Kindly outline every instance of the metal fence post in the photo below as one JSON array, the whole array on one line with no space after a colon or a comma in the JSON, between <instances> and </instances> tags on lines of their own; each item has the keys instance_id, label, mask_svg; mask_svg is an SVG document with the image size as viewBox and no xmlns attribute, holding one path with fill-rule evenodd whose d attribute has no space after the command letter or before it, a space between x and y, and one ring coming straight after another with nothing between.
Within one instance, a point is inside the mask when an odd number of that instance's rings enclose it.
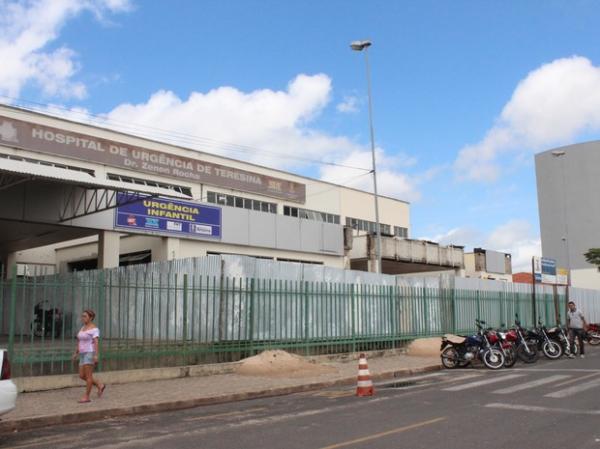
<instances>
[{"instance_id":1,"label":"metal fence post","mask_svg":"<svg viewBox=\"0 0 600 449\"><path fill-rule=\"evenodd\" d=\"M478 287L476 291L476 296L477 314L477 319L481 319L480 301L481 287L479 284Z\"/></svg>"},{"instance_id":2,"label":"metal fence post","mask_svg":"<svg viewBox=\"0 0 600 449\"><path fill-rule=\"evenodd\" d=\"M226 323L226 313L225 294L224 290L225 276L224 271L225 261L221 259L221 265L219 287L219 314L218 337L218 341L220 342L223 340Z\"/></svg>"},{"instance_id":3,"label":"metal fence post","mask_svg":"<svg viewBox=\"0 0 600 449\"><path fill-rule=\"evenodd\" d=\"M356 309L355 284L351 284L351 304L352 334L352 352L356 352Z\"/></svg>"},{"instance_id":4,"label":"metal fence post","mask_svg":"<svg viewBox=\"0 0 600 449\"><path fill-rule=\"evenodd\" d=\"M309 342L308 344L309 336L309 304L308 285L308 281L303 281L304 292L304 333L305 351L308 355L309 347Z\"/></svg>"},{"instance_id":5,"label":"metal fence post","mask_svg":"<svg viewBox=\"0 0 600 449\"><path fill-rule=\"evenodd\" d=\"M456 302L456 289L454 283L454 279L450 288L451 307L452 311L452 332L453 334L457 334L457 323Z\"/></svg>"},{"instance_id":6,"label":"metal fence post","mask_svg":"<svg viewBox=\"0 0 600 449\"><path fill-rule=\"evenodd\" d=\"M425 283L424 282L423 290L424 318L424 325L425 335L428 336L430 335L429 308L429 300Z\"/></svg>"},{"instance_id":7,"label":"metal fence post","mask_svg":"<svg viewBox=\"0 0 600 449\"><path fill-rule=\"evenodd\" d=\"M393 339L393 345L395 348L395 322L394 315L395 317L394 306L394 299L393 286L388 286L388 295L390 319L390 335Z\"/></svg>"},{"instance_id":8,"label":"metal fence post","mask_svg":"<svg viewBox=\"0 0 600 449\"><path fill-rule=\"evenodd\" d=\"M249 313L249 323L248 328L249 336L248 336L250 344L250 355L254 355L254 311L255 289L255 279L251 277L250 282L250 290ZM246 286L247 289L247 283Z\"/></svg>"},{"instance_id":9,"label":"metal fence post","mask_svg":"<svg viewBox=\"0 0 600 449\"><path fill-rule=\"evenodd\" d=\"M189 295L188 286L188 274L183 273L183 308L182 315L183 324L182 335L182 339L184 342L188 340L188 324L189 326L188 319L188 293Z\"/></svg>"},{"instance_id":10,"label":"metal fence post","mask_svg":"<svg viewBox=\"0 0 600 449\"><path fill-rule=\"evenodd\" d=\"M14 357L14 346L16 311L17 281L17 267L16 265L11 268L12 275L11 280L10 298L9 321L9 332L8 339L9 337L8 345L9 359L15 364Z\"/></svg>"},{"instance_id":11,"label":"metal fence post","mask_svg":"<svg viewBox=\"0 0 600 449\"><path fill-rule=\"evenodd\" d=\"M104 322L105 324L105 315L104 311L105 301L105 296L104 271L99 271L97 281L98 279L98 295L97 300L98 322L98 326L103 333L105 329ZM101 371L103 364L103 351L99 351L100 355L98 359L98 370ZM103 335L100 336L104 339Z\"/></svg>"}]
</instances>

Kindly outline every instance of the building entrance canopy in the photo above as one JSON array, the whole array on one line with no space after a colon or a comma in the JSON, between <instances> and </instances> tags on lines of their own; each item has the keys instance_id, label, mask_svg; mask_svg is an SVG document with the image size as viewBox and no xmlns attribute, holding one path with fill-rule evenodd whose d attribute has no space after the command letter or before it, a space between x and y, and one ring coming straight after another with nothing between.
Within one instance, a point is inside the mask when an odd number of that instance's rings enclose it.
<instances>
[{"instance_id":1,"label":"building entrance canopy","mask_svg":"<svg viewBox=\"0 0 600 449\"><path fill-rule=\"evenodd\" d=\"M142 196L164 196L183 199L191 199L187 195L171 190L158 187L134 184L104 179L99 179L86 171L76 170L22 160L2 159L0 166L0 190L10 189L27 182L39 180L53 182L61 185L63 194L57 219L58 223L117 207L131 202L138 201Z\"/></svg>"}]
</instances>

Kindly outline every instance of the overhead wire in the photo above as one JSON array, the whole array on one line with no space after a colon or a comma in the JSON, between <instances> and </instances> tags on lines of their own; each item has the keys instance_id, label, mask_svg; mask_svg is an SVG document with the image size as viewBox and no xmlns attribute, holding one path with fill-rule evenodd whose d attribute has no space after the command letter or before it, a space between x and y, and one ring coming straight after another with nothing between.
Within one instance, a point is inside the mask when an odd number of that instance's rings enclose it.
<instances>
[{"instance_id":1,"label":"overhead wire","mask_svg":"<svg viewBox=\"0 0 600 449\"><path fill-rule=\"evenodd\" d=\"M140 137L148 137L149 132L156 138L164 142L179 145L185 144L200 145L218 150L250 154L260 154L272 159L293 160L309 164L330 166L362 171L369 173L371 169L344 164L279 153L252 146L222 141L206 137L189 134L178 131L168 130L132 122L125 122L79 110L66 108L62 106L43 103L1 95L0 97L9 100L9 105L16 105L26 110L51 114L53 109L67 113L66 117L81 116L87 121L85 123L112 128L118 131L126 131L135 134ZM37 105L37 109L28 105Z\"/></svg>"}]
</instances>

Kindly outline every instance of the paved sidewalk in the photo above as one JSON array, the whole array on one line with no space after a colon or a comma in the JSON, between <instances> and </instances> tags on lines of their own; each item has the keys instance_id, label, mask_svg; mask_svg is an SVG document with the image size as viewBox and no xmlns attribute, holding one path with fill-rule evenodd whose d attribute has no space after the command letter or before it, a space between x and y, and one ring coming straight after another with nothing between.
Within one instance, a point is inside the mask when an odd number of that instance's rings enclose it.
<instances>
[{"instance_id":1,"label":"paved sidewalk","mask_svg":"<svg viewBox=\"0 0 600 449\"><path fill-rule=\"evenodd\" d=\"M234 374L227 374L115 385L108 385L102 399L92 397L92 403L84 404L77 403L83 392L83 381L81 388L74 388L21 394L18 399L16 410L2 417L0 424L0 432L11 431L43 426L86 421L130 414L156 412L238 400L281 395L355 382L357 371L357 360L338 362L329 362L325 364L335 368L334 372L308 377L263 377ZM402 355L369 358L369 368L374 379L383 379L436 369L440 366L439 357L421 357ZM97 377L102 380L101 374Z\"/></svg>"}]
</instances>

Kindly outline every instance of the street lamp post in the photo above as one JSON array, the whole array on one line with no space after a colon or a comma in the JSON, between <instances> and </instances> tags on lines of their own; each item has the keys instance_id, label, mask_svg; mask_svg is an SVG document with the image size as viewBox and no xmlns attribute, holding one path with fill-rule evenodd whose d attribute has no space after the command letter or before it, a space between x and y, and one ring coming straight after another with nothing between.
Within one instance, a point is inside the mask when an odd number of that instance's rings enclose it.
<instances>
[{"instance_id":1,"label":"street lamp post","mask_svg":"<svg viewBox=\"0 0 600 449\"><path fill-rule=\"evenodd\" d=\"M556 150L551 152L554 158L561 159L560 164L561 175L562 181L562 209L564 224L564 234L561 240L564 242L566 257L565 261L567 265L569 285L570 283L570 273L571 265L570 261L569 242L569 237L568 220L566 198L566 183L564 165L564 158L567 152L563 150Z\"/></svg>"},{"instance_id":2,"label":"street lamp post","mask_svg":"<svg viewBox=\"0 0 600 449\"><path fill-rule=\"evenodd\" d=\"M350 44L351 49L355 51L363 51L365 56L366 72L368 92L368 101L369 121L371 146L373 183L374 193L375 216L376 224L376 273L382 273L381 236L381 229L379 217L378 192L377 185L376 158L373 120L372 105L372 98L371 79L370 66L368 56L368 49L373 43L367 39L362 41L355 41Z\"/></svg>"},{"instance_id":3,"label":"street lamp post","mask_svg":"<svg viewBox=\"0 0 600 449\"><path fill-rule=\"evenodd\" d=\"M552 156L558 159L561 159L560 164L562 183L562 208L564 224L564 235L561 240L564 241L564 245L566 254L567 274L567 285L565 289L566 302L570 301L569 294L569 290L571 283L571 265L570 261L568 219L566 197L566 183L564 165L564 159L566 155L566 151L562 150L552 151Z\"/></svg>"}]
</instances>

